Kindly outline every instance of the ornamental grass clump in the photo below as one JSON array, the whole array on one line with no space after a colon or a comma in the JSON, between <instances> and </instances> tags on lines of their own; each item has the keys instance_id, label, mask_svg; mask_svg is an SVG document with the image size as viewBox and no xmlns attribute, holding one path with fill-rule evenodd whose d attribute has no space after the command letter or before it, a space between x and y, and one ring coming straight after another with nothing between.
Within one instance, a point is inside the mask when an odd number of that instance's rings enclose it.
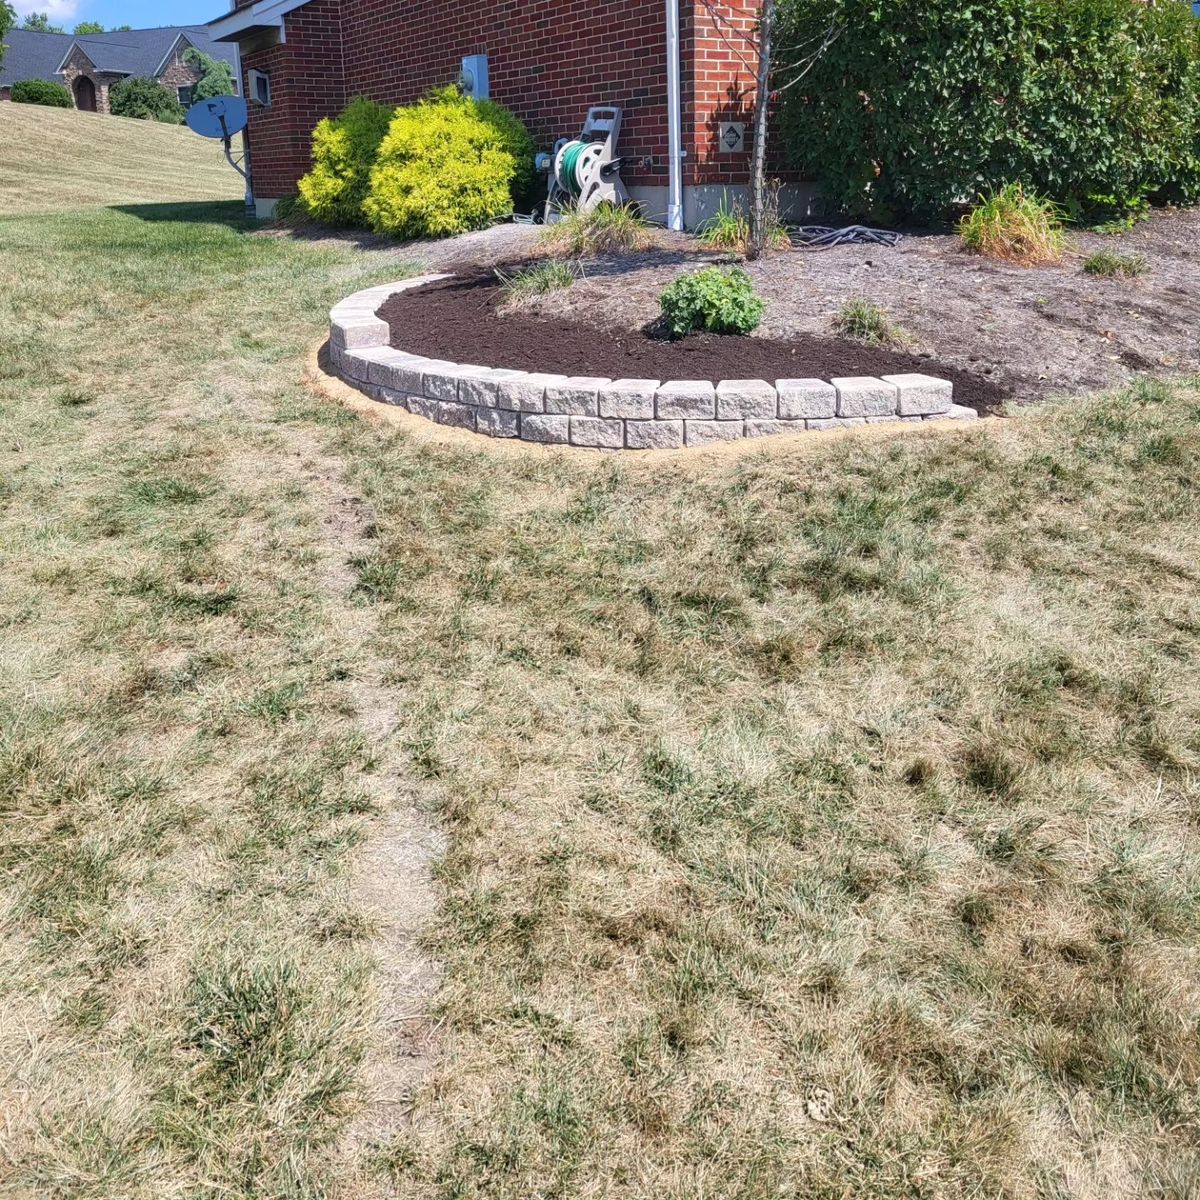
<instances>
[{"instance_id":1,"label":"ornamental grass clump","mask_svg":"<svg viewBox=\"0 0 1200 1200\"><path fill-rule=\"evenodd\" d=\"M548 293L570 287L583 274L580 263L557 260L548 260L513 272L507 272L497 269L494 273L504 294L504 307L517 307L523 302Z\"/></svg>"},{"instance_id":2,"label":"ornamental grass clump","mask_svg":"<svg viewBox=\"0 0 1200 1200\"><path fill-rule=\"evenodd\" d=\"M901 347L907 345L911 340L908 334L892 321L885 310L863 298L857 298L843 302L833 320L833 329L838 336L864 345L886 347Z\"/></svg>"},{"instance_id":3,"label":"ornamental grass clump","mask_svg":"<svg viewBox=\"0 0 1200 1200\"><path fill-rule=\"evenodd\" d=\"M959 235L963 244L971 252L1023 265L1043 265L1060 261L1065 243L1061 211L1054 202L1029 191L1020 183L1009 183L990 196L980 196L978 204L960 220Z\"/></svg>"},{"instance_id":4,"label":"ornamental grass clump","mask_svg":"<svg viewBox=\"0 0 1200 1200\"><path fill-rule=\"evenodd\" d=\"M363 208L371 182L371 173L381 144L388 131L394 113L393 109L362 97L355 97L338 117L322 119L313 130L312 145L313 168L299 181L298 190L305 209L309 215L327 223L340 226L363 226L366 221Z\"/></svg>"},{"instance_id":5,"label":"ornamental grass clump","mask_svg":"<svg viewBox=\"0 0 1200 1200\"><path fill-rule=\"evenodd\" d=\"M397 108L379 150L362 210L371 228L380 233L404 238L449 236L484 227L514 211L513 186L523 177L524 159L532 157L532 142L521 123L495 105L481 105L451 87L436 91L415 105Z\"/></svg>"},{"instance_id":6,"label":"ornamental grass clump","mask_svg":"<svg viewBox=\"0 0 1200 1200\"><path fill-rule=\"evenodd\" d=\"M601 204L591 210L583 211L572 209L563 214L558 221L546 227L541 239L541 247L550 254L577 259L632 252L647 249L655 243L654 234L638 208L633 204L619 205Z\"/></svg>"},{"instance_id":7,"label":"ornamental grass clump","mask_svg":"<svg viewBox=\"0 0 1200 1200\"><path fill-rule=\"evenodd\" d=\"M736 200L731 201L726 193L722 199L717 211L697 228L697 240L703 245L711 249L726 250L744 255L750 243L751 235L750 220L742 204ZM776 192L764 213L765 233L765 246L774 249L782 249L790 245L788 234L778 217L778 196Z\"/></svg>"},{"instance_id":8,"label":"ornamental grass clump","mask_svg":"<svg viewBox=\"0 0 1200 1200\"><path fill-rule=\"evenodd\" d=\"M660 296L660 307L672 337L681 338L694 331L701 331L724 334L748 334L758 327L766 304L756 293L750 277L740 268L725 269L710 267L678 277Z\"/></svg>"},{"instance_id":9,"label":"ornamental grass clump","mask_svg":"<svg viewBox=\"0 0 1200 1200\"><path fill-rule=\"evenodd\" d=\"M1084 260L1082 268L1084 273L1104 278L1133 278L1144 274L1147 268L1145 259L1139 255L1126 255L1110 251L1097 251Z\"/></svg>"}]
</instances>

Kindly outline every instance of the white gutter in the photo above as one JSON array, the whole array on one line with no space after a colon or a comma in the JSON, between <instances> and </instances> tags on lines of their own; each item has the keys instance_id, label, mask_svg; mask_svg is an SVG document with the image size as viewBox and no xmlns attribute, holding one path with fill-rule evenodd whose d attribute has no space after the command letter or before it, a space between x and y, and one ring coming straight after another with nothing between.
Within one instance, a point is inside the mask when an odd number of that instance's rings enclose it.
<instances>
[{"instance_id":1,"label":"white gutter","mask_svg":"<svg viewBox=\"0 0 1200 1200\"><path fill-rule=\"evenodd\" d=\"M683 189L682 111L679 0L666 0L667 101L668 133L668 188L667 229L681 232L684 228Z\"/></svg>"}]
</instances>

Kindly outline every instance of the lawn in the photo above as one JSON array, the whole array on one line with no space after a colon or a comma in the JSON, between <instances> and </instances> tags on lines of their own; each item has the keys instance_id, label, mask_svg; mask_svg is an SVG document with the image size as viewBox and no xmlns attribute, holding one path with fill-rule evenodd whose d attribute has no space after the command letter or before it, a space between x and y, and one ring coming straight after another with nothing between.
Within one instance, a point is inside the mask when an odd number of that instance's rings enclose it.
<instances>
[{"instance_id":1,"label":"lawn","mask_svg":"<svg viewBox=\"0 0 1200 1200\"><path fill-rule=\"evenodd\" d=\"M394 253L248 234L232 204L0 218L0 413L0 956L0 1193L41 1197L635 1198L642 1200L1193 1197L1200 1188L1200 590L1200 386L1144 381L1127 391L967 428L779 443L741 454L642 460L514 447L363 421L305 388L302 368L335 298L405 272ZM378 1017L395 940L363 907L357 873L414 807L446 843L433 875L439 909L422 942L441 972L428 1013L399 1013L435 1051L420 1081L382 1097L368 1087L386 1057Z\"/></svg>"},{"instance_id":2,"label":"lawn","mask_svg":"<svg viewBox=\"0 0 1200 1200\"><path fill-rule=\"evenodd\" d=\"M199 137L186 127L24 104L4 105L0 129L0 214L56 211L74 206L234 199L243 196L243 181L225 161L220 142Z\"/></svg>"}]
</instances>

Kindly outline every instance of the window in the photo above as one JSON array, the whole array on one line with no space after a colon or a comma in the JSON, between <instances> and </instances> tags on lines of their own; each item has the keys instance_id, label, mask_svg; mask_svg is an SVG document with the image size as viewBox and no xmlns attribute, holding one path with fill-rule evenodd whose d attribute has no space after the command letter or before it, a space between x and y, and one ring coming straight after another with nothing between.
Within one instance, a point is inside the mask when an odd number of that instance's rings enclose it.
<instances>
[{"instance_id":1,"label":"window","mask_svg":"<svg viewBox=\"0 0 1200 1200\"><path fill-rule=\"evenodd\" d=\"M271 87L269 74L254 69L248 72L250 94L252 99L262 106L267 107L271 105Z\"/></svg>"},{"instance_id":2,"label":"window","mask_svg":"<svg viewBox=\"0 0 1200 1200\"><path fill-rule=\"evenodd\" d=\"M177 87L177 96L179 101L185 108L191 106L194 89L194 85L183 86Z\"/></svg>"}]
</instances>

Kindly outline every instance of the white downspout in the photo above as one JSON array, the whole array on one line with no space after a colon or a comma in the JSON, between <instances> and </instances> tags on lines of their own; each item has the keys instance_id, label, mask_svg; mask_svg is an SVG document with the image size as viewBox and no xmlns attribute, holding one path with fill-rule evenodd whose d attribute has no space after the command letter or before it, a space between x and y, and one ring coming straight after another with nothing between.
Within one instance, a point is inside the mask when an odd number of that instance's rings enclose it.
<instances>
[{"instance_id":1,"label":"white downspout","mask_svg":"<svg viewBox=\"0 0 1200 1200\"><path fill-rule=\"evenodd\" d=\"M669 172L667 218L667 228L674 231L682 231L684 226L683 185L682 112L679 0L666 0L667 101L668 133L668 168Z\"/></svg>"}]
</instances>

